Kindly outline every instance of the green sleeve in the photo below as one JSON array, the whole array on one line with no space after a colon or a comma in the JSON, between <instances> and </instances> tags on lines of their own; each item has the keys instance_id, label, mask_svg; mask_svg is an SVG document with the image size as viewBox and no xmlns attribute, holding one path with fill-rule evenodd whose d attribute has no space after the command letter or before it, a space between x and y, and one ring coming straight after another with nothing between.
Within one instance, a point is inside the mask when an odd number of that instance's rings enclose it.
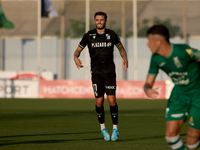
<instances>
[{"instance_id":1,"label":"green sleeve","mask_svg":"<svg viewBox=\"0 0 200 150\"><path fill-rule=\"evenodd\" d=\"M157 75L158 73L159 68L155 60L156 60L154 56L155 55L152 55L149 69L148 75Z\"/></svg>"},{"instance_id":2,"label":"green sleeve","mask_svg":"<svg viewBox=\"0 0 200 150\"><path fill-rule=\"evenodd\" d=\"M190 49L186 49L187 54L191 57L189 58L195 61L199 61L200 59L200 51L196 49L192 48Z\"/></svg>"}]
</instances>

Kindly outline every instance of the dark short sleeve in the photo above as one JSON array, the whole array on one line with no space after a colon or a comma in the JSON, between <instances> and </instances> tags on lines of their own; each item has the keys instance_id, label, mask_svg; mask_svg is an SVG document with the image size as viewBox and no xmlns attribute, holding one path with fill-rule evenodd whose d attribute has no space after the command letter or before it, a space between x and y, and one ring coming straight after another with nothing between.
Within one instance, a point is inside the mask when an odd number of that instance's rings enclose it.
<instances>
[{"instance_id":1,"label":"dark short sleeve","mask_svg":"<svg viewBox=\"0 0 200 150\"><path fill-rule=\"evenodd\" d=\"M84 48L85 48L88 43L88 34L86 33L83 37L79 44L79 47Z\"/></svg>"},{"instance_id":2,"label":"dark short sleeve","mask_svg":"<svg viewBox=\"0 0 200 150\"><path fill-rule=\"evenodd\" d=\"M114 44L118 46L119 45L121 44L121 41L118 35L119 34L117 34L114 32L115 37Z\"/></svg>"}]
</instances>

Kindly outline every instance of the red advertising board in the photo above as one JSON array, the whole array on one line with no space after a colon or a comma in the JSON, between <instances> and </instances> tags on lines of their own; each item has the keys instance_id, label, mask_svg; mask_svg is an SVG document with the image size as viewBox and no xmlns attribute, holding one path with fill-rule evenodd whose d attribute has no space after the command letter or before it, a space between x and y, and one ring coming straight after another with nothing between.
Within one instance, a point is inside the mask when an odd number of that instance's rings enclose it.
<instances>
[{"instance_id":1,"label":"red advertising board","mask_svg":"<svg viewBox=\"0 0 200 150\"><path fill-rule=\"evenodd\" d=\"M143 89L144 83L146 82L142 81L117 81L117 89L116 94L117 98L147 98L147 97L144 92ZM164 99L165 97L166 89L166 85L164 81L159 81L161 82L155 82L154 87L152 88L157 88L158 94L159 92L158 98L160 99Z\"/></svg>"},{"instance_id":2,"label":"red advertising board","mask_svg":"<svg viewBox=\"0 0 200 150\"><path fill-rule=\"evenodd\" d=\"M91 81L86 81L68 80L46 81L42 80L44 81L40 81L40 88L39 97L42 98L94 98L94 95ZM134 98L147 98L144 92L143 93L143 88L144 82L142 81L117 81L117 89L116 94L117 98L127 98L129 99ZM159 95L158 98L163 99L165 98L166 89L166 85L164 81L159 81L161 82L155 82L154 88L158 88Z\"/></svg>"},{"instance_id":3,"label":"red advertising board","mask_svg":"<svg viewBox=\"0 0 200 150\"><path fill-rule=\"evenodd\" d=\"M92 90L92 85L91 81L86 81L68 80L60 80L56 81L57 80L53 81L40 81L40 88L39 97L42 98L94 98L93 89Z\"/></svg>"}]
</instances>

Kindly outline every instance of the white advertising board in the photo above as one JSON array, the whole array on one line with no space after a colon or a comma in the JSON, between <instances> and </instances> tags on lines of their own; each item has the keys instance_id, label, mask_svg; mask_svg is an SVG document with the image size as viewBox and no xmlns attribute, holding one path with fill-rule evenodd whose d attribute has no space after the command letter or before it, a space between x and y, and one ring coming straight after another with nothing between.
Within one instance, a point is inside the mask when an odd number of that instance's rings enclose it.
<instances>
[{"instance_id":1,"label":"white advertising board","mask_svg":"<svg viewBox=\"0 0 200 150\"><path fill-rule=\"evenodd\" d=\"M38 91L39 85L38 81L34 81L18 80L0 80L0 98L38 98Z\"/></svg>"}]
</instances>

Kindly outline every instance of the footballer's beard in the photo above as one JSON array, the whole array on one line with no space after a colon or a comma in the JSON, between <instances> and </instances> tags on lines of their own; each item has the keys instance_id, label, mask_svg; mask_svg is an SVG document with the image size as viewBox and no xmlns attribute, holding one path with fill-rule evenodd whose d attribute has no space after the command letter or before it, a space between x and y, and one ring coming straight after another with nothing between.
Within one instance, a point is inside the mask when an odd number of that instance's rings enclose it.
<instances>
[{"instance_id":1,"label":"footballer's beard","mask_svg":"<svg viewBox=\"0 0 200 150\"><path fill-rule=\"evenodd\" d=\"M105 24L104 23L102 27L98 27L98 23L96 26L97 29L102 30L105 28Z\"/></svg>"}]
</instances>

